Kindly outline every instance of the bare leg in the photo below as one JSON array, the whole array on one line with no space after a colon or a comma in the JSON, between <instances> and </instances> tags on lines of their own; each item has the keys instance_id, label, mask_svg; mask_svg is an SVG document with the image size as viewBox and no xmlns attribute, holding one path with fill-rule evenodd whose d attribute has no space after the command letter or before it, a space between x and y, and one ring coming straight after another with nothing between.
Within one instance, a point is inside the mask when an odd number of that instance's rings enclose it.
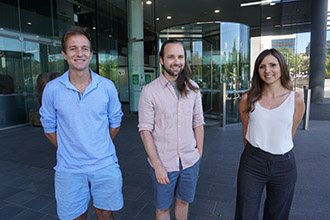
<instances>
[{"instance_id":1,"label":"bare leg","mask_svg":"<svg viewBox=\"0 0 330 220\"><path fill-rule=\"evenodd\" d=\"M112 211L104 210L96 208L95 208L97 216L97 219L100 220L112 220L114 219Z\"/></svg>"},{"instance_id":2,"label":"bare leg","mask_svg":"<svg viewBox=\"0 0 330 220\"><path fill-rule=\"evenodd\" d=\"M177 198L176 197L175 206L175 219L178 220L186 220L188 219L188 215L189 203L188 203Z\"/></svg>"},{"instance_id":3,"label":"bare leg","mask_svg":"<svg viewBox=\"0 0 330 220\"><path fill-rule=\"evenodd\" d=\"M156 209L156 220L170 220L170 213L169 208L167 209L162 209L164 210Z\"/></svg>"},{"instance_id":4,"label":"bare leg","mask_svg":"<svg viewBox=\"0 0 330 220\"><path fill-rule=\"evenodd\" d=\"M75 220L87 220L87 214L88 210L80 216L74 219Z\"/></svg>"}]
</instances>

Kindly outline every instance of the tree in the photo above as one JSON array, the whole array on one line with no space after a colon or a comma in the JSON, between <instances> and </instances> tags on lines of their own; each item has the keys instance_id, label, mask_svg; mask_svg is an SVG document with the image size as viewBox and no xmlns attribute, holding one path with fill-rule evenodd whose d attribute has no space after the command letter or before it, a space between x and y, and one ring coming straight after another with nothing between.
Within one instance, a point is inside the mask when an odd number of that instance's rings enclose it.
<instances>
[{"instance_id":1,"label":"tree","mask_svg":"<svg viewBox=\"0 0 330 220\"><path fill-rule=\"evenodd\" d=\"M326 52L326 65L325 76L326 78L330 78L330 40L327 41Z\"/></svg>"}]
</instances>

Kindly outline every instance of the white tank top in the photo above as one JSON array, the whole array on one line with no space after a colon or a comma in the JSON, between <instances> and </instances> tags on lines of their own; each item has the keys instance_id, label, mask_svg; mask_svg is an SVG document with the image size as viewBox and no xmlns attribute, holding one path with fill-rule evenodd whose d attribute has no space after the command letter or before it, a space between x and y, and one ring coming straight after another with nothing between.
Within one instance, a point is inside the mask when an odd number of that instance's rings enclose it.
<instances>
[{"instance_id":1,"label":"white tank top","mask_svg":"<svg viewBox=\"0 0 330 220\"><path fill-rule=\"evenodd\" d=\"M285 154L293 148L292 133L293 120L295 104L295 92L291 91L290 95L286 99L279 107L272 109L267 109L261 106L258 101L255 103L255 107L254 111L249 113L249 118L247 131L246 136L246 140L252 145L263 150L272 154Z\"/></svg>"}]
</instances>

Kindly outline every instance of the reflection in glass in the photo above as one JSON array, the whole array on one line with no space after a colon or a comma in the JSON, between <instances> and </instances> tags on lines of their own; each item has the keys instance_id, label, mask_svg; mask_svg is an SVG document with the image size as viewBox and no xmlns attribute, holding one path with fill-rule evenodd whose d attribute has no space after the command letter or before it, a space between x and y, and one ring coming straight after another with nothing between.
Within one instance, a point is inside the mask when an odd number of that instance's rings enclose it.
<instances>
[{"instance_id":1,"label":"reflection in glass","mask_svg":"<svg viewBox=\"0 0 330 220\"><path fill-rule=\"evenodd\" d=\"M238 104L241 94L249 88L250 70L249 62L250 58L249 43L249 28L245 25L235 23L223 22L221 23L210 23L194 24L171 28L160 32L160 39L163 41L168 38L175 38L182 41L187 52L187 59L193 71L193 78L198 84L202 91L202 102L205 117L219 119L222 115L222 96L226 95L226 122L239 122L238 108ZM225 82L226 84L226 94L221 93Z\"/></svg>"},{"instance_id":2,"label":"reflection in glass","mask_svg":"<svg viewBox=\"0 0 330 220\"><path fill-rule=\"evenodd\" d=\"M127 34L126 1L110 0L98 0L92 1L88 0L72 1L63 0L41 1L22 1L24 0L12 1L7 0L0 2L0 120L0 128L11 126L28 122L30 111L37 111L38 107L36 86L38 76L43 73L56 72L63 73L68 69L68 65L61 55L61 39L64 33L71 27L76 25L88 27L92 35L93 50L94 54L90 66L93 71L98 72L102 75L113 80L118 88L118 67L127 67Z\"/></svg>"}]
</instances>

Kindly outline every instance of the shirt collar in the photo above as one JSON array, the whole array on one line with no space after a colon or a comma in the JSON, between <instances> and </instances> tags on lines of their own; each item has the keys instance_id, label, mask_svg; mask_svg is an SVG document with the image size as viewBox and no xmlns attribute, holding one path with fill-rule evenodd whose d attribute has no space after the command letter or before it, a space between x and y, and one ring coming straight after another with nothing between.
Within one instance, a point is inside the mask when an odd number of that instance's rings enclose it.
<instances>
[{"instance_id":1,"label":"shirt collar","mask_svg":"<svg viewBox=\"0 0 330 220\"><path fill-rule=\"evenodd\" d=\"M164 87L165 87L169 84L171 83L166 79L166 78L162 72L159 77L161 85Z\"/></svg>"},{"instance_id":2,"label":"shirt collar","mask_svg":"<svg viewBox=\"0 0 330 220\"><path fill-rule=\"evenodd\" d=\"M60 77L59 81L63 83L66 87L75 90L77 90L77 88L70 82L69 77L69 70L68 70ZM90 69L89 70L91 74L91 81L87 88L89 88L88 90L95 88L101 80L99 75L94 72Z\"/></svg>"}]
</instances>

